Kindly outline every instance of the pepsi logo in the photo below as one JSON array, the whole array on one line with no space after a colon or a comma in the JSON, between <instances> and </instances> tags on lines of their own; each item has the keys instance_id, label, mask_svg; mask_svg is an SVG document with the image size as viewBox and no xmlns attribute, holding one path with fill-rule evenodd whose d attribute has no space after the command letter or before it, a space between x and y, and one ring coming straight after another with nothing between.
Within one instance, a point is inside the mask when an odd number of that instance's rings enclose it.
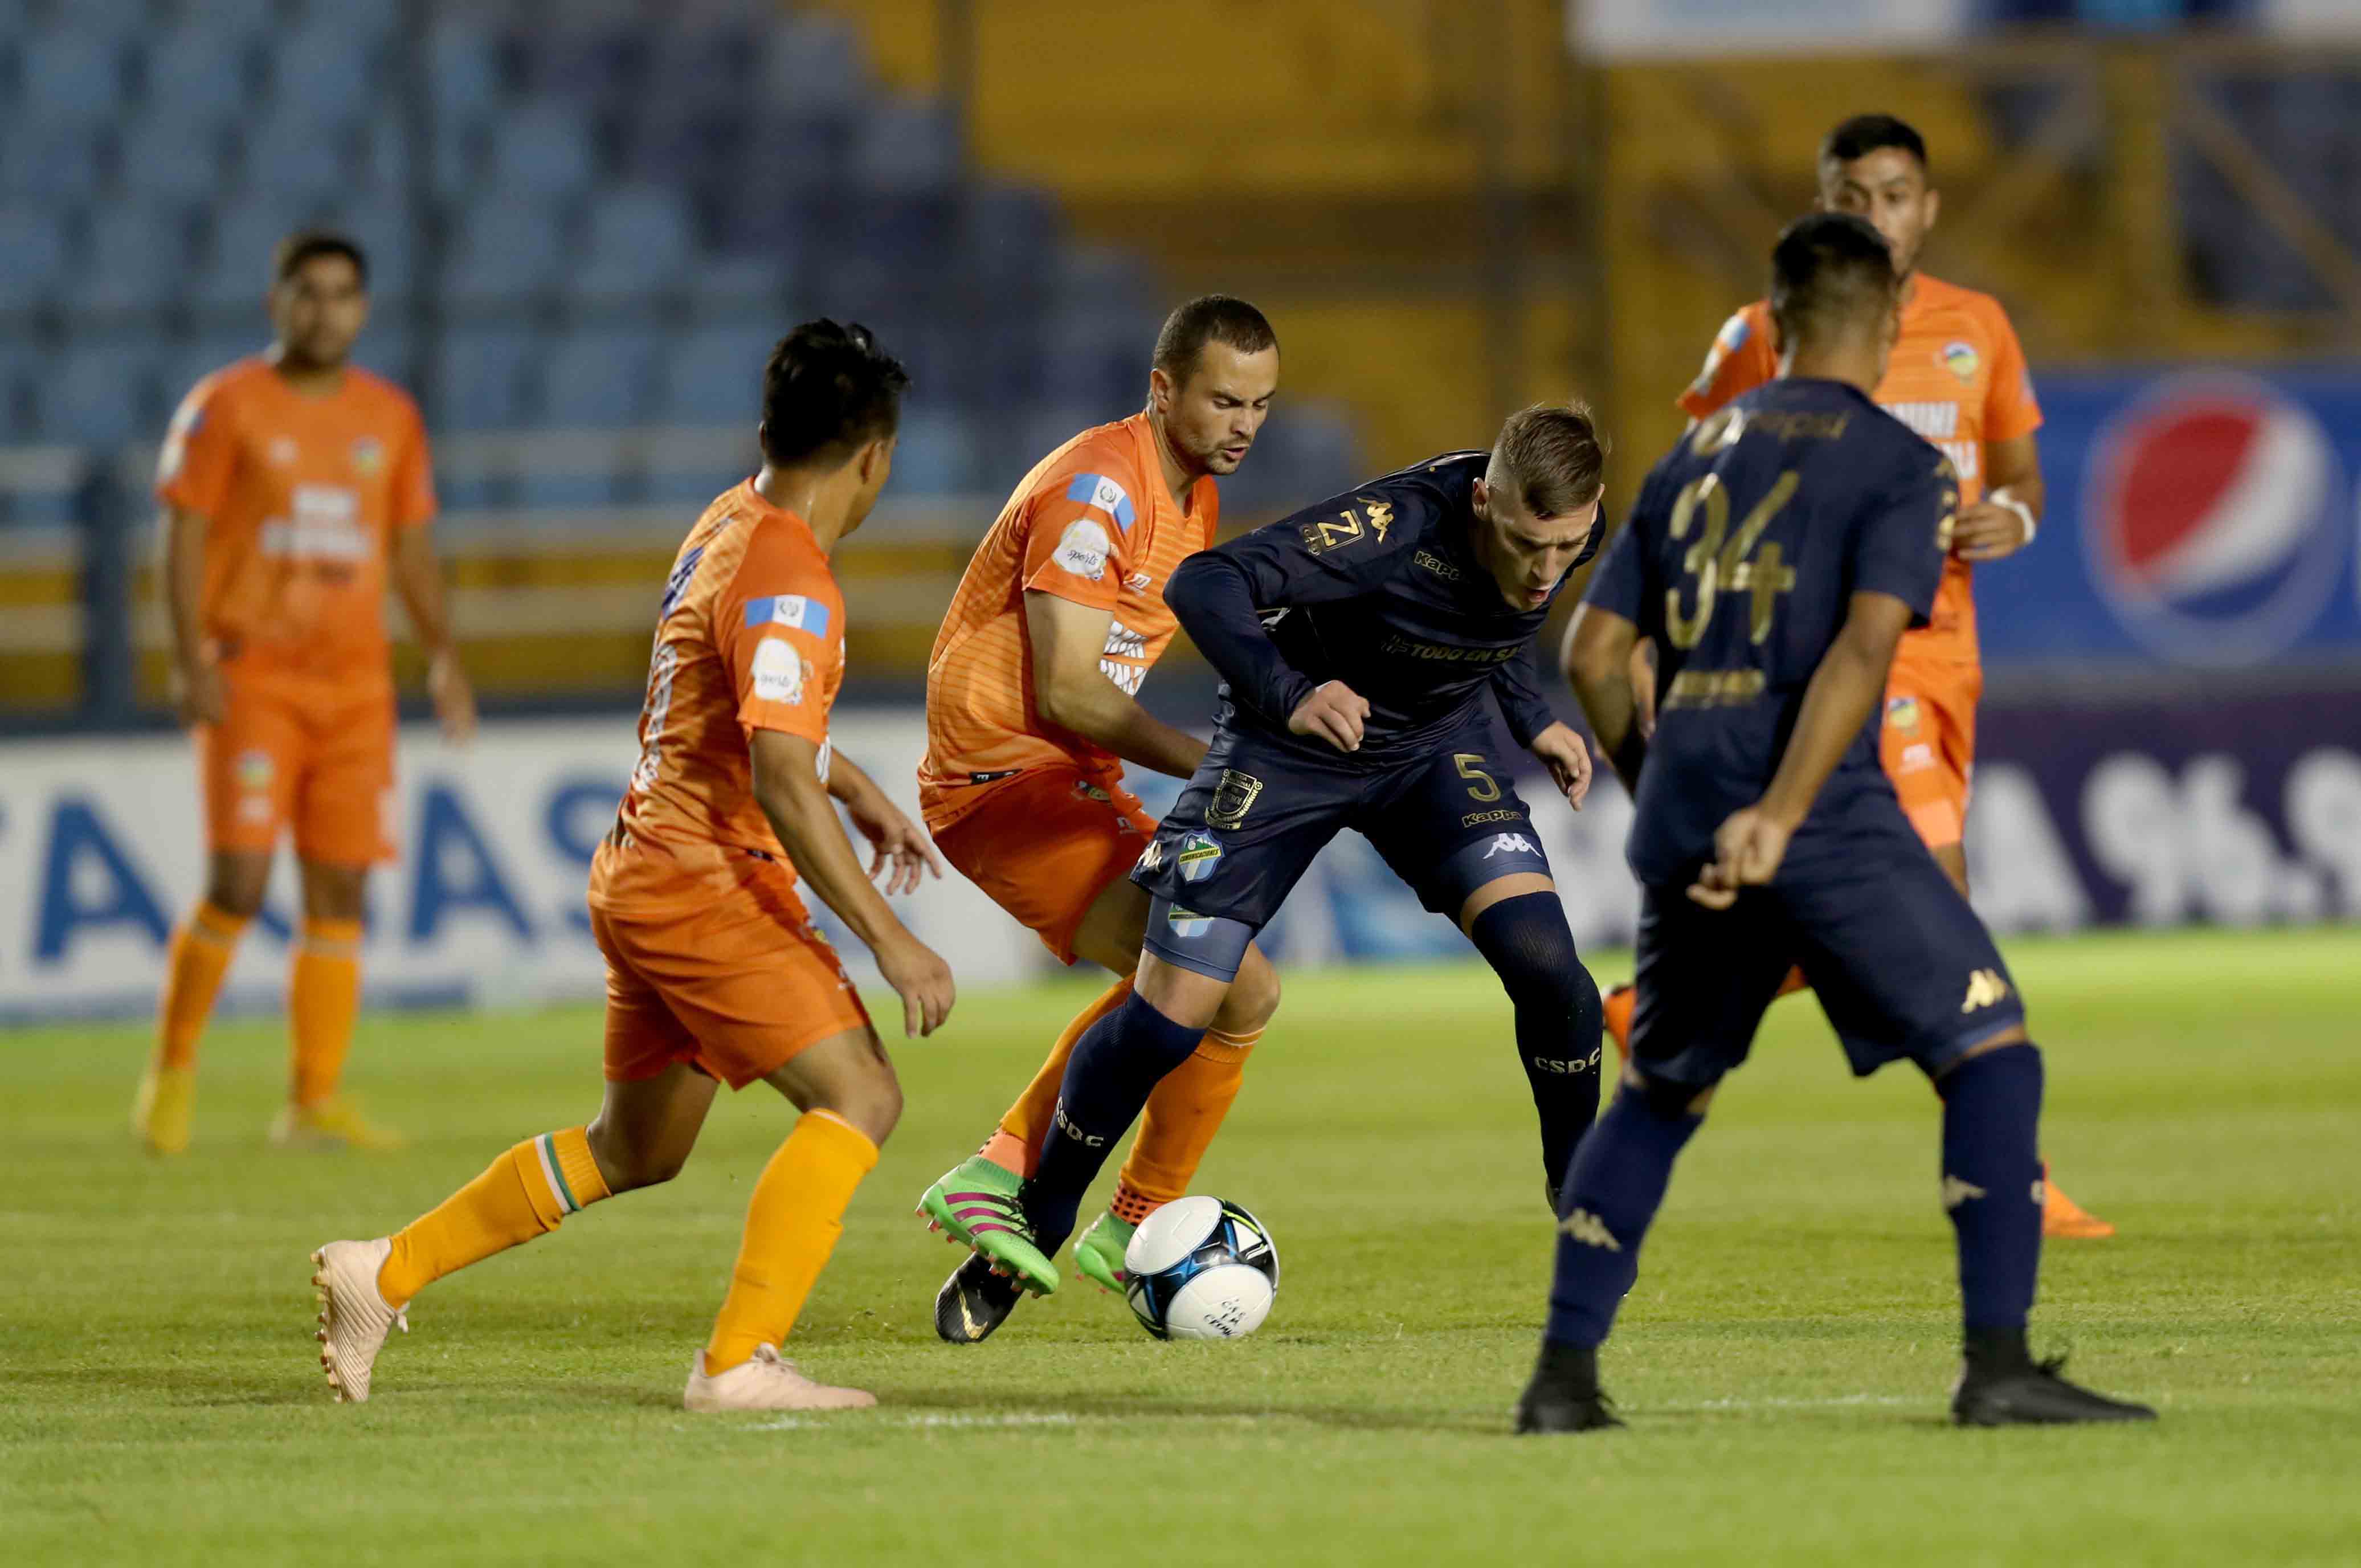
<instances>
[{"instance_id":1,"label":"pepsi logo","mask_svg":"<svg viewBox=\"0 0 2361 1568\"><path fill-rule=\"evenodd\" d=\"M2182 664L2220 667L2256 664L2286 651L2316 621L2335 590L2345 548L2341 518L2345 479L2334 447L2316 418L2262 383L2243 377L2207 375L2166 379L2106 423L2094 442L2082 505L2085 554L2097 585L2126 630L2151 652Z\"/></svg>"}]
</instances>

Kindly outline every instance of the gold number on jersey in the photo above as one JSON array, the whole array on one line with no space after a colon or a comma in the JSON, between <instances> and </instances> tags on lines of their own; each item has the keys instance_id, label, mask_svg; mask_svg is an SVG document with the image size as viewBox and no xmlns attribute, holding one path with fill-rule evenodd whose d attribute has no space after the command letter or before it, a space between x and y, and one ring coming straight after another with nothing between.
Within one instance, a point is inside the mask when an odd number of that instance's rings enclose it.
<instances>
[{"instance_id":1,"label":"gold number on jersey","mask_svg":"<svg viewBox=\"0 0 2361 1568\"><path fill-rule=\"evenodd\" d=\"M1467 792L1471 799L1479 802L1490 802L1499 799L1502 792L1498 783L1481 765L1487 759L1481 753L1460 753L1454 756L1455 764L1460 776L1470 781Z\"/></svg>"},{"instance_id":2,"label":"gold number on jersey","mask_svg":"<svg viewBox=\"0 0 2361 1568\"><path fill-rule=\"evenodd\" d=\"M1801 480L1798 471L1787 470L1749 512L1734 535L1729 534L1729 495L1718 474L1709 473L1686 486L1676 499L1668 526L1674 541L1686 539L1700 510L1704 515L1704 532L1684 555L1682 572L1696 578L1694 609L1683 616L1678 585L1666 591L1666 632L1674 646L1684 650L1697 645L1712 616L1719 594L1725 589L1752 593L1750 629L1752 641L1761 643L1769 634L1779 594L1793 589L1797 576L1784 562L1782 547L1775 543L1754 552L1762 534L1793 496Z\"/></svg>"}]
</instances>

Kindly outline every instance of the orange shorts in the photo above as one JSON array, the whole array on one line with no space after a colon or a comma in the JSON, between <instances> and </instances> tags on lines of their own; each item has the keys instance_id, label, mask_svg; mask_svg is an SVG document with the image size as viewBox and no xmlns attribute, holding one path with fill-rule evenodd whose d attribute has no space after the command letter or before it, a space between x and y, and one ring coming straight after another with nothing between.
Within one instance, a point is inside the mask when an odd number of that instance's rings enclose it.
<instances>
[{"instance_id":1,"label":"orange shorts","mask_svg":"<svg viewBox=\"0 0 2361 1568\"><path fill-rule=\"evenodd\" d=\"M1946 661L1916 661L1897 657L1890 672L1881 733L1882 762L1915 829L1932 849L1960 843L1971 787L1976 708L1982 679L1980 666Z\"/></svg>"},{"instance_id":2,"label":"orange shorts","mask_svg":"<svg viewBox=\"0 0 2361 1568\"><path fill-rule=\"evenodd\" d=\"M349 686L271 677L231 660L224 667L225 712L221 723L199 727L194 733L209 848L214 851L272 851L291 825L297 850L308 861L362 866L390 858L395 712L391 684L379 678Z\"/></svg>"},{"instance_id":3,"label":"orange shorts","mask_svg":"<svg viewBox=\"0 0 2361 1568\"><path fill-rule=\"evenodd\" d=\"M591 930L608 963L604 1076L610 1081L638 1080L686 1061L737 1090L773 1072L808 1047L838 1035L870 1028L869 1016L832 947L812 924L785 866L744 850L698 847L711 865L690 867L664 849L606 844L594 856L590 897Z\"/></svg>"},{"instance_id":4,"label":"orange shorts","mask_svg":"<svg viewBox=\"0 0 2361 1568\"><path fill-rule=\"evenodd\" d=\"M1157 827L1137 797L1120 786L1071 768L1036 770L995 787L985 800L947 826L932 831L937 846L948 861L1044 942L1061 963L1074 963L1073 940L1086 911L1107 886L1130 872Z\"/></svg>"}]
</instances>

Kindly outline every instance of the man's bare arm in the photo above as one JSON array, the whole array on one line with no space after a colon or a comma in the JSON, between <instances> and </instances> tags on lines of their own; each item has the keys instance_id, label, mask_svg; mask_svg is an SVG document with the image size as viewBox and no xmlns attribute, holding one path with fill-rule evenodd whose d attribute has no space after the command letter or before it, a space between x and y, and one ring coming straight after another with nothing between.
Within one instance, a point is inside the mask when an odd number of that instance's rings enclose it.
<instances>
[{"instance_id":1,"label":"man's bare arm","mask_svg":"<svg viewBox=\"0 0 2361 1568\"><path fill-rule=\"evenodd\" d=\"M1036 705L1044 719L1095 743L1121 759L1171 776L1186 778L1192 774L1207 750L1203 741L1157 718L1110 681L1099 663L1113 621L1112 612L1076 603L1048 593L1029 590L1026 595L1027 630L1032 651Z\"/></svg>"},{"instance_id":2,"label":"man's bare arm","mask_svg":"<svg viewBox=\"0 0 2361 1568\"><path fill-rule=\"evenodd\" d=\"M1988 489L1982 499L1960 514L1953 534L1952 552L1967 562L1987 562L2009 556L2031 543L2046 506L2046 488L2039 465L2037 437L2032 433L1984 444L1983 462Z\"/></svg>"},{"instance_id":3,"label":"man's bare arm","mask_svg":"<svg viewBox=\"0 0 2361 1568\"><path fill-rule=\"evenodd\" d=\"M393 578L415 635L428 657L428 687L446 738L462 742L473 734L476 718L474 699L450 628L443 582L429 528L422 525L398 529L391 555Z\"/></svg>"},{"instance_id":4,"label":"man's bare arm","mask_svg":"<svg viewBox=\"0 0 2361 1568\"><path fill-rule=\"evenodd\" d=\"M224 713L224 697L218 671L204 646L202 610L205 538L210 525L205 516L182 507L168 507L163 520L164 547L164 595L170 637L174 696L183 722L192 726L220 722Z\"/></svg>"},{"instance_id":5,"label":"man's bare arm","mask_svg":"<svg viewBox=\"0 0 2361 1568\"><path fill-rule=\"evenodd\" d=\"M1561 659L1565 673L1591 727L1594 738L1629 792L1635 795L1648 740L1642 728L1632 674L1632 655L1639 631L1631 621L1587 602L1578 608L1569 626Z\"/></svg>"}]
</instances>

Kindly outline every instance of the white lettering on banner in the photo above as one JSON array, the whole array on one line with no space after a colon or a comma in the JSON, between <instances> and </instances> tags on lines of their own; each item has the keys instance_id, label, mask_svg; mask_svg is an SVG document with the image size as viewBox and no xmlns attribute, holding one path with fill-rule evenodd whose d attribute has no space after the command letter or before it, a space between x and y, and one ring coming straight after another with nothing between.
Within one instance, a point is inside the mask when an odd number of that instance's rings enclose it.
<instances>
[{"instance_id":1,"label":"white lettering on banner","mask_svg":"<svg viewBox=\"0 0 2361 1568\"><path fill-rule=\"evenodd\" d=\"M2092 910L2073 861L2045 805L2037 781L2024 767L1993 762L1977 766L1970 829L1964 839L1975 909L1992 927L2005 930L2071 930L2089 923Z\"/></svg>"},{"instance_id":2,"label":"white lettering on banner","mask_svg":"<svg viewBox=\"0 0 2361 1568\"><path fill-rule=\"evenodd\" d=\"M2179 779L2150 756L2123 752L2101 762L2085 782L2081 804L2085 835L2100 867L2129 889L2130 917L2142 925L2167 925L2195 916L2228 925L2314 919L2331 912L2361 913L2353 879L2345 875L2341 912L2330 897L2327 871L2282 855L2268 823L2243 803L2244 767L2226 754L2203 754L2189 761ZM2316 838L2323 815L2334 810L2335 781L2345 766L2361 767L2348 752L2322 749L2301 758L2289 775L2287 806L2291 829L2301 806Z\"/></svg>"}]
</instances>

